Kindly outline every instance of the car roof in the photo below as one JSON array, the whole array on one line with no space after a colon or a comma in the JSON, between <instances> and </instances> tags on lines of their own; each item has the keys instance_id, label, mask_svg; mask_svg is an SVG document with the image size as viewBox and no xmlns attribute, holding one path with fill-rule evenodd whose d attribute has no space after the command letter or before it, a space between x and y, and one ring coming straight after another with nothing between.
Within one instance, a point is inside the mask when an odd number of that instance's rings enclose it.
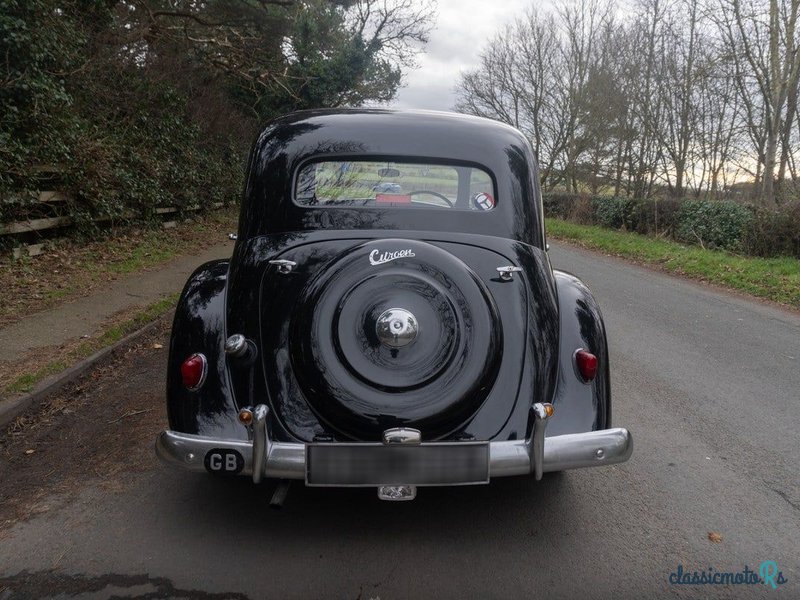
<instances>
[{"instance_id":1,"label":"car roof","mask_svg":"<svg viewBox=\"0 0 800 600\"><path fill-rule=\"evenodd\" d=\"M538 246L543 246L538 172L530 144L518 130L494 120L448 112L371 108L311 110L295 112L271 121L260 134L251 152L240 230L242 237L314 229L396 229L461 231L512 238ZM408 159L478 166L490 172L495 180L498 205L491 212L459 211L420 209L320 208L299 206L292 201L294 177L301 166L311 160L358 158Z\"/></svg>"}]
</instances>

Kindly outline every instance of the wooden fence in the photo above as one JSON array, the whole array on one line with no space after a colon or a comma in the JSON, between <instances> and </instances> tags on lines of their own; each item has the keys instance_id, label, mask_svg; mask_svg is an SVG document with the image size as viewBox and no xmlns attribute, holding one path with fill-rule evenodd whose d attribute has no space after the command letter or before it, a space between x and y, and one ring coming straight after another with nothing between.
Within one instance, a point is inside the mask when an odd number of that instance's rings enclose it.
<instances>
[{"instance_id":1,"label":"wooden fence","mask_svg":"<svg viewBox=\"0 0 800 600\"><path fill-rule=\"evenodd\" d=\"M58 191L39 191L37 201L32 204L29 211L30 215L42 215L46 214L51 216L39 216L0 224L0 237L13 240L13 257L34 256L43 253L48 242L52 243L60 238L53 237L75 225L72 217L59 214L59 208L67 203L70 197ZM179 213L193 212L201 209L200 204L184 208L174 206L156 207L155 214L164 219L162 226L166 228L175 227L177 223L173 218ZM138 216L132 212L118 217L103 217L92 220L96 223L110 222L116 219L132 219ZM222 207L223 203L213 203L210 208L217 209Z\"/></svg>"}]
</instances>

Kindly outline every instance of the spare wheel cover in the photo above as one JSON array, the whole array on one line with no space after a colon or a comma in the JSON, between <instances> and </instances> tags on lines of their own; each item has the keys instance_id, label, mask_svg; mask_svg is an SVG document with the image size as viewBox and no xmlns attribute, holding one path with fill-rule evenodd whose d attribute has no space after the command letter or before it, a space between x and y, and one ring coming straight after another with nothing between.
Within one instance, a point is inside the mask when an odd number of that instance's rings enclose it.
<instances>
[{"instance_id":1,"label":"spare wheel cover","mask_svg":"<svg viewBox=\"0 0 800 600\"><path fill-rule=\"evenodd\" d=\"M431 244L413 240L389 239L365 243L349 250L323 267L302 293L300 304L292 317L290 348L296 376L313 410L327 424L347 436L359 439L378 439L385 429L400 426L418 427L426 438L438 437L461 426L481 405L493 385L501 359L502 329L498 311L485 285L468 266L455 256Z\"/></svg>"}]
</instances>

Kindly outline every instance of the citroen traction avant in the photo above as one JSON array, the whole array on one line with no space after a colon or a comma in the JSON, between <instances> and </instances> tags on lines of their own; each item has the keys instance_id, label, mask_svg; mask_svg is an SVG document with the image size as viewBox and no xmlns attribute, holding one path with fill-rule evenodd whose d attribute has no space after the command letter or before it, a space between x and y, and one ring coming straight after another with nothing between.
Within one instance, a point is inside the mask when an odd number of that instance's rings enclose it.
<instances>
[{"instance_id":1,"label":"citroen traction avant","mask_svg":"<svg viewBox=\"0 0 800 600\"><path fill-rule=\"evenodd\" d=\"M419 486L487 484L492 478L519 475L541 479L544 473L621 463L632 455L632 437L625 428L612 428L608 349L602 315L589 290L575 276L552 269L548 256L537 167L530 145L519 131L494 121L454 114L370 109L298 112L275 120L265 128L252 149L233 257L201 265L188 281L177 306L170 344L167 390L169 429L157 436L156 452L165 462L198 472L279 480L272 503L281 504L291 479L312 486L376 487L380 499L413 499Z\"/></svg>"}]
</instances>

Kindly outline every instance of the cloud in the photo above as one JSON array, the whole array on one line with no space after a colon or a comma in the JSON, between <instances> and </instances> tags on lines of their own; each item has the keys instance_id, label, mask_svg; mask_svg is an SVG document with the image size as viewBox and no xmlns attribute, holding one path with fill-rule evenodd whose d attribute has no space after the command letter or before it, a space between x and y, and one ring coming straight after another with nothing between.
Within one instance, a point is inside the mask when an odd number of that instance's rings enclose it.
<instances>
[{"instance_id":1,"label":"cloud","mask_svg":"<svg viewBox=\"0 0 800 600\"><path fill-rule=\"evenodd\" d=\"M399 108L415 108L439 110L451 110L455 102L454 88L461 72L474 68L478 62L480 52L504 25L510 23L530 5L531 0L506 0L493 2L485 0L438 0L438 15L436 27L426 48L426 53L419 58L420 67L406 75L404 88L400 89L392 106Z\"/></svg>"}]
</instances>

